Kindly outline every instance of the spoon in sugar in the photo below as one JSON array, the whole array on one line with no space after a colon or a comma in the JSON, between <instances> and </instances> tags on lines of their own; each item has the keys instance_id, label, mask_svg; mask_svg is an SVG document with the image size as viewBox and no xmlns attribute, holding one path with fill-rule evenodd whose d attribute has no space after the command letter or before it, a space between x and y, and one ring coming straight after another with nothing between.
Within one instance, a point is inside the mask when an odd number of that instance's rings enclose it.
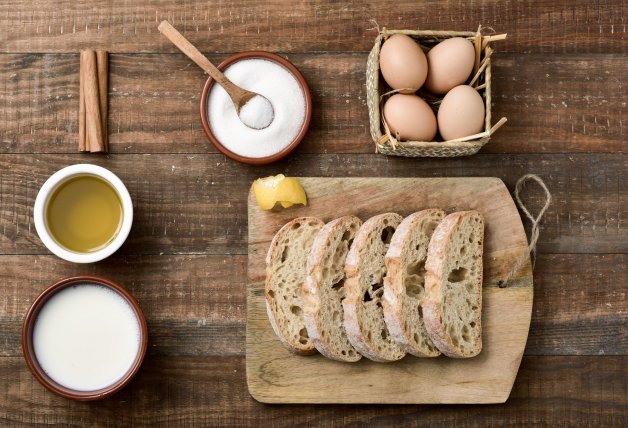
<instances>
[{"instance_id":1,"label":"spoon in sugar","mask_svg":"<svg viewBox=\"0 0 628 428\"><path fill-rule=\"evenodd\" d=\"M217 82L227 92L231 99L238 115L243 124L250 128L260 130L268 127L272 122L274 118L274 110L272 105L267 98L254 92L243 89L232 82L219 70L197 49L167 21L163 20L158 27L159 31L165 36L186 55L199 66Z\"/></svg>"}]
</instances>

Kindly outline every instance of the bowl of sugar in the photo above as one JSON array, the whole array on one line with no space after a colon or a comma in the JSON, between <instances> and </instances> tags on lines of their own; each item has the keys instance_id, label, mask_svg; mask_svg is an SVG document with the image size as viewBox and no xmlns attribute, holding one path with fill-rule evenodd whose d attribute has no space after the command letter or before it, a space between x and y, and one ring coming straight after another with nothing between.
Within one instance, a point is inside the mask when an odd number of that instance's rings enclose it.
<instances>
[{"instance_id":1,"label":"bowl of sugar","mask_svg":"<svg viewBox=\"0 0 628 428\"><path fill-rule=\"evenodd\" d=\"M304 77L292 63L282 57L272 53L263 51L250 51L236 54L227 58L218 67L230 81L245 89L262 95L271 102L274 112L274 118L268 127L261 129L250 128L242 123L231 100L225 90L210 77L203 88L200 107L201 119L207 137L218 150L230 158L243 163L254 165L268 164L280 160L295 149L307 133L312 116L312 102L310 90Z\"/></svg>"},{"instance_id":2,"label":"bowl of sugar","mask_svg":"<svg viewBox=\"0 0 628 428\"><path fill-rule=\"evenodd\" d=\"M141 309L134 297L121 286L110 280L95 276L76 276L60 280L43 291L33 302L25 317L22 333L22 348L27 365L37 380L50 391L65 398L81 401L99 400L114 394L128 384L138 371L143 361L147 346L148 338L147 324Z\"/></svg>"}]
</instances>

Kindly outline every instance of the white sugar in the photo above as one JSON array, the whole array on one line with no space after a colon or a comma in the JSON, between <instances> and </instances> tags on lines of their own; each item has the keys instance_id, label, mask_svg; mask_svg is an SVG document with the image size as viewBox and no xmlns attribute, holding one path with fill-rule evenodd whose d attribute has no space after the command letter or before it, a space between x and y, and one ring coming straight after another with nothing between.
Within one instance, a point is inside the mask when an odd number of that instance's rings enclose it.
<instances>
[{"instance_id":1,"label":"white sugar","mask_svg":"<svg viewBox=\"0 0 628 428\"><path fill-rule=\"evenodd\" d=\"M263 129L270 125L274 117L274 111L272 105L264 96L256 95L249 100L241 107L239 116L242 122L249 127L255 129Z\"/></svg>"},{"instance_id":2,"label":"white sugar","mask_svg":"<svg viewBox=\"0 0 628 428\"><path fill-rule=\"evenodd\" d=\"M297 80L289 71L279 64L265 59L245 59L237 62L229 66L223 73L235 84L261 95L269 100L274 110L274 117L269 126L263 129L253 129L242 123L228 94L218 85L213 85L208 98L208 121L213 134L219 142L229 150L241 156L255 158L271 156L286 148L300 132L305 116L305 97Z\"/></svg>"}]
</instances>

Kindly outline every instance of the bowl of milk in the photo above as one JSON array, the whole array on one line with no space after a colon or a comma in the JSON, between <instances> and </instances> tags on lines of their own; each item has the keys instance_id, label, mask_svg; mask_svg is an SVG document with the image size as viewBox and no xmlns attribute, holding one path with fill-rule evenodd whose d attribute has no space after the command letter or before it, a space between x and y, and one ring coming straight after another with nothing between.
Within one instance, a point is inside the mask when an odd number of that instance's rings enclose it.
<instances>
[{"instance_id":1,"label":"bowl of milk","mask_svg":"<svg viewBox=\"0 0 628 428\"><path fill-rule=\"evenodd\" d=\"M83 401L100 399L110 396L128 384L140 368L147 348L148 335L146 321L139 305L132 295L119 285L105 278L93 276L77 276L63 279L47 288L35 299L25 317L22 334L22 346L26 362L33 374L42 385L52 392L66 398Z\"/></svg>"}]
</instances>

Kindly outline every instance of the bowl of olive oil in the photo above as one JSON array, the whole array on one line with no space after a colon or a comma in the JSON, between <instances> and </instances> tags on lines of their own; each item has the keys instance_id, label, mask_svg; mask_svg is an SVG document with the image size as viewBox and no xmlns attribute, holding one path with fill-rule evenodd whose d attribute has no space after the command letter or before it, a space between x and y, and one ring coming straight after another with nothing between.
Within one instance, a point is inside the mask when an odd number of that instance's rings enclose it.
<instances>
[{"instance_id":1,"label":"bowl of olive oil","mask_svg":"<svg viewBox=\"0 0 628 428\"><path fill-rule=\"evenodd\" d=\"M122 181L109 170L95 165L87 164L77 164L59 170L44 183L37 196L34 208L34 217L37 233L46 247L57 256L68 261L79 263L92 263L103 259L114 253L125 241L130 231L133 218L133 208L130 196Z\"/></svg>"}]
</instances>

